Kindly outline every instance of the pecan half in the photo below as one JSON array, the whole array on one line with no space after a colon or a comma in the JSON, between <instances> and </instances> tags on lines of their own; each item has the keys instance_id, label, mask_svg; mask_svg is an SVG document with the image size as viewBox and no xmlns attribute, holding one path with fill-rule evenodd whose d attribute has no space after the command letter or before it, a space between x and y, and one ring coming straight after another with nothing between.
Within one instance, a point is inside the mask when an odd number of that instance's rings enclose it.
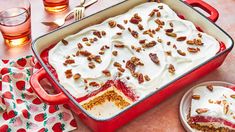
<instances>
[{"instance_id":1,"label":"pecan half","mask_svg":"<svg viewBox=\"0 0 235 132\"><path fill-rule=\"evenodd\" d=\"M151 53L150 52L149 56L152 61L156 64L159 65L160 63L159 58L158 60L157 54Z\"/></svg>"},{"instance_id":2,"label":"pecan half","mask_svg":"<svg viewBox=\"0 0 235 132\"><path fill-rule=\"evenodd\" d=\"M112 20L111 19L108 23L111 28L114 28L116 26L116 22Z\"/></svg>"},{"instance_id":3,"label":"pecan half","mask_svg":"<svg viewBox=\"0 0 235 132\"><path fill-rule=\"evenodd\" d=\"M142 24L138 24L139 31L140 30L144 30L143 25Z\"/></svg>"},{"instance_id":4,"label":"pecan half","mask_svg":"<svg viewBox=\"0 0 235 132\"><path fill-rule=\"evenodd\" d=\"M196 109L196 111L199 115L200 114L208 112L208 109L207 108L200 108Z\"/></svg>"}]
</instances>

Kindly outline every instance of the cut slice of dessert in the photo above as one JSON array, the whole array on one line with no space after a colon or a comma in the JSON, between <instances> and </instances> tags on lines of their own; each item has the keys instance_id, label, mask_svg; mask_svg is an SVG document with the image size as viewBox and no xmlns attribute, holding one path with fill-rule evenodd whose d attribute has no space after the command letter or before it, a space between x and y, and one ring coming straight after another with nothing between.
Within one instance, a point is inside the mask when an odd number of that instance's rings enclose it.
<instances>
[{"instance_id":1,"label":"cut slice of dessert","mask_svg":"<svg viewBox=\"0 0 235 132\"><path fill-rule=\"evenodd\" d=\"M193 93L191 102L191 106L188 119L188 122L191 127L202 131L235 131L235 93L232 89L222 86L213 85L209 85L207 86L200 86L193 90Z\"/></svg>"}]
</instances>

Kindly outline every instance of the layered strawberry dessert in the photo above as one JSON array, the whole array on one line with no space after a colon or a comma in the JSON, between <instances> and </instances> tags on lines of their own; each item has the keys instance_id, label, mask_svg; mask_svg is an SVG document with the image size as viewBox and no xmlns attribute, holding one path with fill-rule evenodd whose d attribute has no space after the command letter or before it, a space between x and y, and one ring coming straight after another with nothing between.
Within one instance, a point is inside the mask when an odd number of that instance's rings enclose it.
<instances>
[{"instance_id":1,"label":"layered strawberry dessert","mask_svg":"<svg viewBox=\"0 0 235 132\"><path fill-rule=\"evenodd\" d=\"M209 86L200 86L194 89L193 92L190 109L188 122L191 127L202 131L222 131L224 132L235 131L235 94L234 90L231 89L223 86L211 85L207 85Z\"/></svg>"},{"instance_id":2,"label":"layered strawberry dessert","mask_svg":"<svg viewBox=\"0 0 235 132\"><path fill-rule=\"evenodd\" d=\"M100 24L89 27L73 35L68 36L56 44L49 52L48 62L53 67L57 74L58 79L61 85L76 98L80 98L91 94L100 90L100 93L89 99L81 102L82 106L91 113L99 113L95 115L106 118L116 115L124 109L153 92L163 87L163 86L208 60L214 56L219 52L221 47L219 42L211 36L205 33L198 31L192 22L180 19L177 15L170 7L165 4L153 2L147 2L136 7L130 10L126 13L106 20ZM125 86L120 89L113 85L109 88L101 89L109 81L121 81ZM110 99L110 94L117 98ZM110 115L106 113L112 111ZM120 101L122 105L116 102ZM128 91L127 93L122 91ZM134 94L135 98L132 98Z\"/></svg>"}]
</instances>

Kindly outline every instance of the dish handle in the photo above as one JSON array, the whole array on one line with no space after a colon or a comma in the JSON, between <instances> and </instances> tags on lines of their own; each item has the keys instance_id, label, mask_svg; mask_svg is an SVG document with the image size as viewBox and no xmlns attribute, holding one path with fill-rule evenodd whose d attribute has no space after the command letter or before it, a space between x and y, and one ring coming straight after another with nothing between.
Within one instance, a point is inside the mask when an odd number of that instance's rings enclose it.
<instances>
[{"instance_id":1,"label":"dish handle","mask_svg":"<svg viewBox=\"0 0 235 132\"><path fill-rule=\"evenodd\" d=\"M70 100L61 92L55 95L51 95L46 92L39 82L43 79L46 78L47 78L47 74L45 70L42 68L39 70L31 76L30 81L30 83L31 87L34 91L39 97L43 101L48 104L53 105L65 104ZM50 83L54 86L52 87L57 87L53 85L53 83Z\"/></svg>"},{"instance_id":2,"label":"dish handle","mask_svg":"<svg viewBox=\"0 0 235 132\"><path fill-rule=\"evenodd\" d=\"M206 12L209 13L210 16L208 17L211 21L216 22L219 16L219 12L213 7L207 3L202 0L187 0L183 1L185 2L193 7L197 7L200 8Z\"/></svg>"}]
</instances>

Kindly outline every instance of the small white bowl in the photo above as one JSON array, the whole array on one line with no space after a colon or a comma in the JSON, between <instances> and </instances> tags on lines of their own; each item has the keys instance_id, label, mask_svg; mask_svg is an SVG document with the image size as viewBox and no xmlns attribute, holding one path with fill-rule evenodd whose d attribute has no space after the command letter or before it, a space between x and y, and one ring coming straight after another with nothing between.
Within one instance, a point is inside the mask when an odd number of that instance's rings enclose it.
<instances>
[{"instance_id":1,"label":"small white bowl","mask_svg":"<svg viewBox=\"0 0 235 132\"><path fill-rule=\"evenodd\" d=\"M235 86L235 84L219 81L207 81L209 82L205 82L197 85L193 87L185 93L181 100L179 109L180 119L183 126L187 132L194 132L198 131L194 129L190 127L190 126L187 122L187 117L189 113L189 109L191 104L192 91L197 87L205 85L203 86L205 86L210 84L220 86L229 87L227 88L234 86Z\"/></svg>"}]
</instances>

